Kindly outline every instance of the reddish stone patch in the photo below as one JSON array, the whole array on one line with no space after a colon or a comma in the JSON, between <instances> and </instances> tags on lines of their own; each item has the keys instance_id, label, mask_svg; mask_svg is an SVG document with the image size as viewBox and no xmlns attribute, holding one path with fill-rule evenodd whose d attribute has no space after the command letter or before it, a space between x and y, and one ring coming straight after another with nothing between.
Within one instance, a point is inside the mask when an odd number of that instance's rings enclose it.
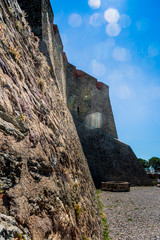
<instances>
[{"instance_id":1,"label":"reddish stone patch","mask_svg":"<svg viewBox=\"0 0 160 240\"><path fill-rule=\"evenodd\" d=\"M4 198L3 197L3 194L0 194L0 199Z\"/></svg>"},{"instance_id":2,"label":"reddish stone patch","mask_svg":"<svg viewBox=\"0 0 160 240\"><path fill-rule=\"evenodd\" d=\"M67 61L67 57L65 52L61 53L63 54L63 61L66 62Z\"/></svg>"},{"instance_id":3,"label":"reddish stone patch","mask_svg":"<svg viewBox=\"0 0 160 240\"><path fill-rule=\"evenodd\" d=\"M104 84L101 82L96 81L96 88L100 90L103 90L104 88Z\"/></svg>"},{"instance_id":4,"label":"reddish stone patch","mask_svg":"<svg viewBox=\"0 0 160 240\"><path fill-rule=\"evenodd\" d=\"M77 77L82 78L84 74L83 71L75 69L74 72L74 76Z\"/></svg>"},{"instance_id":5,"label":"reddish stone patch","mask_svg":"<svg viewBox=\"0 0 160 240\"><path fill-rule=\"evenodd\" d=\"M55 34L57 34L58 33L58 29L57 25L53 24L54 35Z\"/></svg>"}]
</instances>

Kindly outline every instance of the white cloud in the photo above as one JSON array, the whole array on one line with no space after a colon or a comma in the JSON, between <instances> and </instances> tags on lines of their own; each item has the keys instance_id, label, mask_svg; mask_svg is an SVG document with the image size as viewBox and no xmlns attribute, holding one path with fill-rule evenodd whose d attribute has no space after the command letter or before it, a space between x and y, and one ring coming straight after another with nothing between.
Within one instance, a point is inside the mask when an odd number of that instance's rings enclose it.
<instances>
[{"instance_id":1,"label":"white cloud","mask_svg":"<svg viewBox=\"0 0 160 240\"><path fill-rule=\"evenodd\" d=\"M101 63L94 59L90 64L91 71L94 76L99 77L103 77L104 76L106 72L106 68L105 68L104 64Z\"/></svg>"},{"instance_id":2,"label":"white cloud","mask_svg":"<svg viewBox=\"0 0 160 240\"><path fill-rule=\"evenodd\" d=\"M109 84L113 86L113 85L117 85L118 80L119 81L122 81L124 76L123 77L123 73L119 70L112 70L114 71L110 71L107 77L107 82L109 82Z\"/></svg>"},{"instance_id":3,"label":"white cloud","mask_svg":"<svg viewBox=\"0 0 160 240\"><path fill-rule=\"evenodd\" d=\"M70 26L76 28L81 26L82 22L82 17L78 14L74 14L74 13L70 15L69 18L68 22Z\"/></svg>"},{"instance_id":4,"label":"white cloud","mask_svg":"<svg viewBox=\"0 0 160 240\"><path fill-rule=\"evenodd\" d=\"M124 62L126 62L130 60L131 58L131 54L129 50L129 49L119 47L115 47L117 48L114 48L112 55L113 59L117 61Z\"/></svg>"},{"instance_id":5,"label":"white cloud","mask_svg":"<svg viewBox=\"0 0 160 240\"><path fill-rule=\"evenodd\" d=\"M153 44L149 45L148 49L148 53L149 57L154 57L159 55L160 53L160 46L156 43L151 43Z\"/></svg>"},{"instance_id":6,"label":"white cloud","mask_svg":"<svg viewBox=\"0 0 160 240\"><path fill-rule=\"evenodd\" d=\"M97 13L94 14L90 17L90 21L89 22L92 26L97 27L101 26L103 23L103 16L101 14Z\"/></svg>"},{"instance_id":7,"label":"white cloud","mask_svg":"<svg viewBox=\"0 0 160 240\"><path fill-rule=\"evenodd\" d=\"M101 5L101 0L88 0L88 3L90 7L94 9L98 9Z\"/></svg>"},{"instance_id":8,"label":"white cloud","mask_svg":"<svg viewBox=\"0 0 160 240\"><path fill-rule=\"evenodd\" d=\"M126 63L122 64L124 65L120 64L116 67L117 68L109 71L107 78L107 82L109 82L109 85L115 88L117 85L117 84L121 85L125 85L126 83L136 87L136 88L140 88L141 87L146 83L147 79L147 77L144 71L138 66Z\"/></svg>"},{"instance_id":9,"label":"white cloud","mask_svg":"<svg viewBox=\"0 0 160 240\"><path fill-rule=\"evenodd\" d=\"M124 8L126 4L126 1L128 0L101 0L102 4L102 8L105 9L108 7L113 8L113 7L119 9L124 9Z\"/></svg>"},{"instance_id":10,"label":"white cloud","mask_svg":"<svg viewBox=\"0 0 160 240\"><path fill-rule=\"evenodd\" d=\"M147 19L142 19L136 22L136 24L137 30L141 32L146 32L148 30L149 26L149 20Z\"/></svg>"},{"instance_id":11,"label":"white cloud","mask_svg":"<svg viewBox=\"0 0 160 240\"><path fill-rule=\"evenodd\" d=\"M109 47L114 47L115 45L115 39L113 38L109 38L111 37L107 38L106 45Z\"/></svg>"},{"instance_id":12,"label":"white cloud","mask_svg":"<svg viewBox=\"0 0 160 240\"><path fill-rule=\"evenodd\" d=\"M91 46L90 52L91 50L94 54L94 59L97 59L97 61L103 61L110 60L110 59L112 55L112 50L115 45L115 39L113 38L107 38L107 40L103 42L97 42L92 48Z\"/></svg>"},{"instance_id":13,"label":"white cloud","mask_svg":"<svg viewBox=\"0 0 160 240\"><path fill-rule=\"evenodd\" d=\"M130 27L130 26L132 23L130 16L126 15L127 14L123 14L120 16L120 20L119 23L122 28L126 28Z\"/></svg>"},{"instance_id":14,"label":"white cloud","mask_svg":"<svg viewBox=\"0 0 160 240\"><path fill-rule=\"evenodd\" d=\"M121 30L121 28L119 24L117 23L109 23L106 28L106 32L109 36L114 37L118 36L120 34Z\"/></svg>"},{"instance_id":15,"label":"white cloud","mask_svg":"<svg viewBox=\"0 0 160 240\"><path fill-rule=\"evenodd\" d=\"M117 23L120 18L120 15L117 9L111 8L110 8L106 10L104 14L104 16L105 20L109 23Z\"/></svg>"},{"instance_id":16,"label":"white cloud","mask_svg":"<svg viewBox=\"0 0 160 240\"><path fill-rule=\"evenodd\" d=\"M129 86L125 85L121 85L117 90L116 93L117 91L117 96L121 99L129 99L132 95L132 90Z\"/></svg>"}]
</instances>

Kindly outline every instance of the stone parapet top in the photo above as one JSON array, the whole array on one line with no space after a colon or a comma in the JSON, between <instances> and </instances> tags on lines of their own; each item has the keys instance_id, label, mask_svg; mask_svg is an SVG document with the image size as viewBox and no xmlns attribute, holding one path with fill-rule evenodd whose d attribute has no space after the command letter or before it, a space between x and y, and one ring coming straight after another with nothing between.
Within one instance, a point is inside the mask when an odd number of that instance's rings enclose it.
<instances>
[{"instance_id":1,"label":"stone parapet top","mask_svg":"<svg viewBox=\"0 0 160 240\"><path fill-rule=\"evenodd\" d=\"M106 89L104 88L109 88L109 86L102 82L97 81L96 84L97 89L102 90Z\"/></svg>"},{"instance_id":2,"label":"stone parapet top","mask_svg":"<svg viewBox=\"0 0 160 240\"><path fill-rule=\"evenodd\" d=\"M99 82L97 79L85 72L76 68L77 67L72 64L68 62L68 63L73 70L74 77L81 78L85 78L89 80L87 81L92 81L94 82L96 87L98 88L96 89L103 90L107 88L108 90L109 86L108 85L102 82ZM66 54L65 55L66 57Z\"/></svg>"}]
</instances>

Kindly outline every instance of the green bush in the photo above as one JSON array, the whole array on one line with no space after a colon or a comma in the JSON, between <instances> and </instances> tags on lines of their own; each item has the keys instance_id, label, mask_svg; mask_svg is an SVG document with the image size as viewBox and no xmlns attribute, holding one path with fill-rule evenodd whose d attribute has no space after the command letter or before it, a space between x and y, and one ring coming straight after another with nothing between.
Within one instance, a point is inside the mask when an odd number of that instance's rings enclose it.
<instances>
[{"instance_id":1,"label":"green bush","mask_svg":"<svg viewBox=\"0 0 160 240\"><path fill-rule=\"evenodd\" d=\"M156 172L159 168L160 170L160 158L156 157L153 157L149 159L149 165L155 169Z\"/></svg>"},{"instance_id":2,"label":"green bush","mask_svg":"<svg viewBox=\"0 0 160 240\"><path fill-rule=\"evenodd\" d=\"M149 168L150 167L149 162L141 158L138 158L139 161L143 167L144 168Z\"/></svg>"}]
</instances>

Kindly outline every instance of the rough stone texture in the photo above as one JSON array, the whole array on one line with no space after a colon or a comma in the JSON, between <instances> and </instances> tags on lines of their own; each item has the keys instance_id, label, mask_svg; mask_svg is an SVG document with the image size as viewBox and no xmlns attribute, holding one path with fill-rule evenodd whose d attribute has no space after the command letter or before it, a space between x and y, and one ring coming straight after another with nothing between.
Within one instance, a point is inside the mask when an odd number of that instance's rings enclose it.
<instances>
[{"instance_id":1,"label":"rough stone texture","mask_svg":"<svg viewBox=\"0 0 160 240\"><path fill-rule=\"evenodd\" d=\"M81 146L71 115L56 84L56 79L51 76L46 62L44 56L40 52L37 45L37 39L31 31L18 5L16 0L1 0L0 3L0 184L0 212L5 215L13 217L15 222L11 228L15 227L12 232L5 224L5 219L0 226L0 231L10 235L4 239L10 239L19 228L23 234L28 233L27 239L38 240L81 240L84 236L90 240L103 240L100 215L99 214L94 185Z\"/></svg>"},{"instance_id":2,"label":"rough stone texture","mask_svg":"<svg viewBox=\"0 0 160 240\"><path fill-rule=\"evenodd\" d=\"M2 214L0 214L0 240L9 240L18 239L18 235L21 234L22 234L23 237L28 240L31 240L31 238L30 234L28 230L22 226L17 227L17 223L13 216L12 217Z\"/></svg>"},{"instance_id":3,"label":"rough stone texture","mask_svg":"<svg viewBox=\"0 0 160 240\"><path fill-rule=\"evenodd\" d=\"M29 23L31 28L35 35L36 36L42 41L42 17L41 19L42 7L41 0L28 0L27 2L23 0L18 0L19 6L20 4L21 9L25 9L26 17L26 18Z\"/></svg>"},{"instance_id":4,"label":"rough stone texture","mask_svg":"<svg viewBox=\"0 0 160 240\"><path fill-rule=\"evenodd\" d=\"M68 62L65 53L63 53L63 46L61 38L58 29L57 25L53 24L54 15L49 0L18 0L21 7L27 14L27 19L34 33L40 40L39 46L41 51L46 57L51 70L52 77L53 77L58 88L62 94L64 101L68 101L68 106L72 114L77 114L77 106L79 109L79 119L84 121L88 123L93 128L98 127L105 131L112 136L117 137L117 133L109 97L109 87L104 84L99 82L94 78L80 70L76 70L76 68ZM36 42L39 39L35 38ZM65 95L67 90L67 96Z\"/></svg>"},{"instance_id":5,"label":"rough stone texture","mask_svg":"<svg viewBox=\"0 0 160 240\"><path fill-rule=\"evenodd\" d=\"M18 0L23 10L25 10L28 16L27 18L34 32L40 38L40 51L46 56L50 67L50 71L55 83L62 95L63 99L67 104L74 119L75 124L80 126L77 128L84 151L86 155L91 172L96 186L100 186L101 180L107 181L110 180L120 180L129 181L134 184L148 184L147 176L138 161L131 149L126 145L120 142L116 139L110 138L110 136L117 138L117 133L109 97L109 87L91 76L80 70L77 70L76 67L68 63L66 55L63 51L63 46L57 25L53 24L53 20L54 18L52 9L49 0ZM87 131L87 135L85 135L85 125L89 129L95 129L94 134L95 143L91 144L87 144L87 150L85 145L89 138L93 140L93 136L92 132ZM106 144L107 145L99 147L100 141L96 141L101 138L101 132L97 130L99 129L107 133L103 138ZM34 131L30 129L30 138L33 146L37 144L37 141L34 137ZM37 68L39 66L41 59L34 56L34 61ZM38 49L38 41L37 37L34 37L36 45ZM92 151L92 150L95 145L96 150ZM15 134L20 136L18 131ZM81 126L79 124L81 122Z\"/></svg>"},{"instance_id":6,"label":"rough stone texture","mask_svg":"<svg viewBox=\"0 0 160 240\"><path fill-rule=\"evenodd\" d=\"M28 0L30 1L22 0L18 0L18 2L23 10L26 12L26 17L36 37L35 38L37 42L40 40L39 45L39 47L42 53L46 56L48 63L50 67L50 71L52 76L55 80L56 84L58 88L62 94L64 101L66 101L66 75L64 69L65 71L65 63L63 60L63 46L59 33L57 25L53 25L54 16L50 2L50 0ZM38 36L39 40L37 38Z\"/></svg>"},{"instance_id":7,"label":"rough stone texture","mask_svg":"<svg viewBox=\"0 0 160 240\"><path fill-rule=\"evenodd\" d=\"M66 68L67 60L63 51L63 46L62 42L57 25L53 25L54 34L53 37L53 53L55 69L55 73L56 77L60 84L60 89L62 93L64 101L66 102L67 101L66 90ZM59 80L60 78L60 82Z\"/></svg>"},{"instance_id":8,"label":"rough stone texture","mask_svg":"<svg viewBox=\"0 0 160 240\"><path fill-rule=\"evenodd\" d=\"M91 129L98 128L106 132L112 136L117 137L117 133L111 106L109 96L109 87L102 83L96 81L98 80L82 71L78 70L72 65L68 63L67 68L67 96L68 106L76 122L75 116L80 121L85 122Z\"/></svg>"},{"instance_id":9,"label":"rough stone texture","mask_svg":"<svg viewBox=\"0 0 160 240\"><path fill-rule=\"evenodd\" d=\"M101 182L114 181L126 181L133 185L152 185L152 181L148 178L145 172L132 150L129 146L112 137L106 133L98 129L89 129L88 125L84 124L80 122L76 118L76 126L80 139L86 158L87 158L89 167L96 187L101 188Z\"/></svg>"},{"instance_id":10,"label":"rough stone texture","mask_svg":"<svg viewBox=\"0 0 160 240\"><path fill-rule=\"evenodd\" d=\"M126 182L114 181L110 181L108 182L102 182L101 185L101 190L104 191L120 192L126 192L130 191L130 183Z\"/></svg>"}]
</instances>

